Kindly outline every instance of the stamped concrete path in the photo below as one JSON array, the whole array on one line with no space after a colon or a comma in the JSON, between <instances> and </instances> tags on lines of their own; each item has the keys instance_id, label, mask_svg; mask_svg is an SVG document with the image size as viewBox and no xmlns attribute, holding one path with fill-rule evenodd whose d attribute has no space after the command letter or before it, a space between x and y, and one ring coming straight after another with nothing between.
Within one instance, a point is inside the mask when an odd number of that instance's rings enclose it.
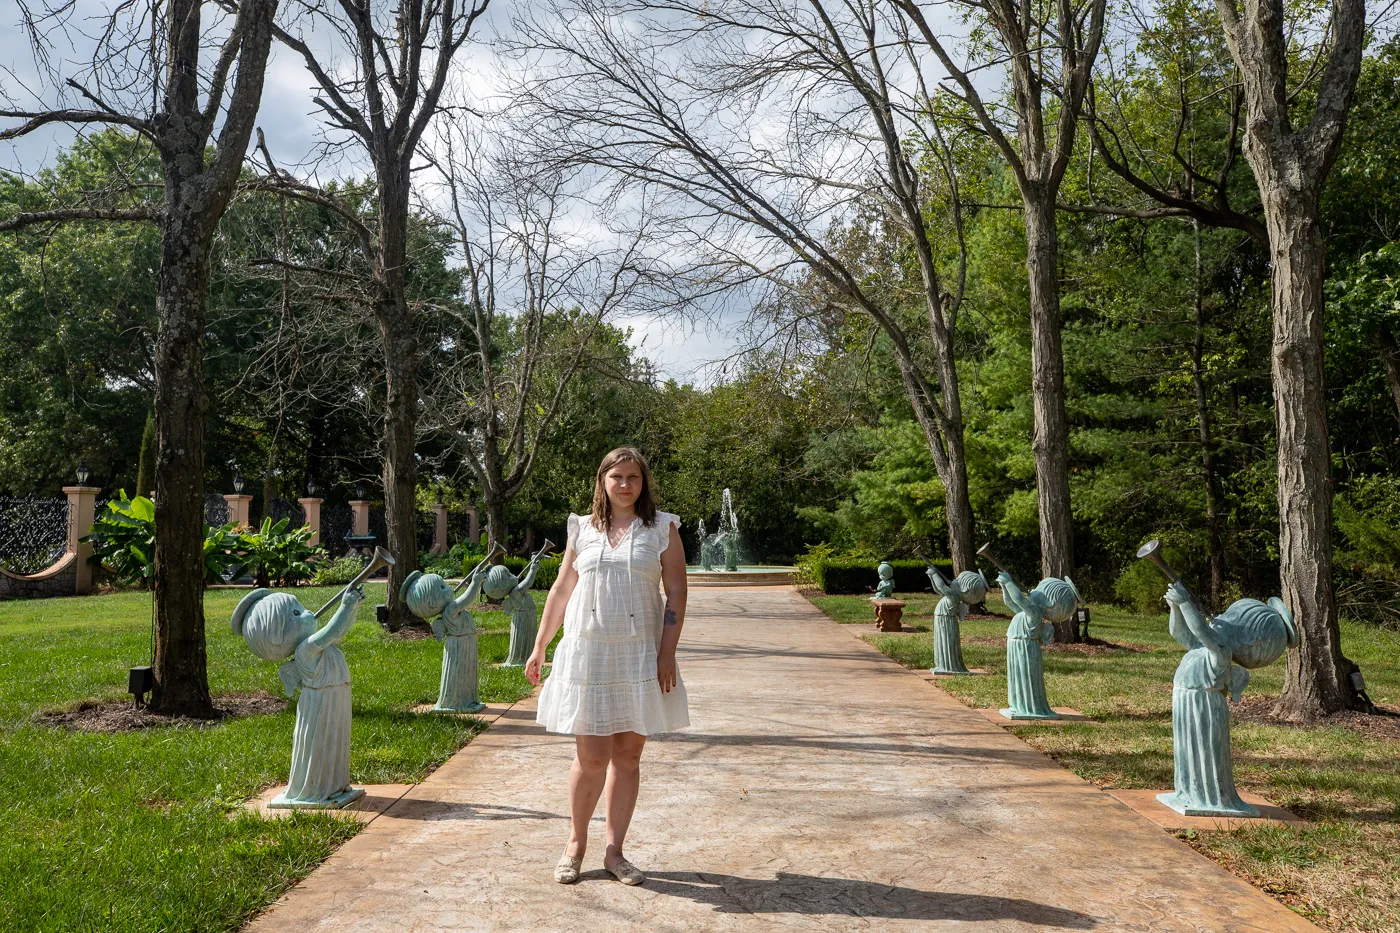
<instances>
[{"instance_id":1,"label":"stamped concrete path","mask_svg":"<svg viewBox=\"0 0 1400 933\"><path fill-rule=\"evenodd\" d=\"M628 843L628 856L650 876L643 888L624 887L602 871L601 821L577 886L558 885L550 877L567 835L566 778L573 740L544 733L533 723L534 700L522 702L434 774L403 797L251 927L257 933L277 931L644 931L1063 930L1287 933L1315 928L919 677L881 656L787 588L692 590L680 661L691 703L692 728L651 742L644 759L642 796Z\"/></svg>"}]
</instances>

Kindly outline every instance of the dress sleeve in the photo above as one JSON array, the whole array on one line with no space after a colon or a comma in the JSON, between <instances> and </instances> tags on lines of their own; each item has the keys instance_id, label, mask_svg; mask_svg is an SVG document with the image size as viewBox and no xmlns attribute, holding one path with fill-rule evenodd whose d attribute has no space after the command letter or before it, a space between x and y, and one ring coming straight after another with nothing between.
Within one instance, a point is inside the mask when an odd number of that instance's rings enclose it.
<instances>
[{"instance_id":1,"label":"dress sleeve","mask_svg":"<svg viewBox=\"0 0 1400 933\"><path fill-rule=\"evenodd\" d=\"M577 543L580 527L580 516L572 513L568 515L567 524L567 545L572 547L577 555Z\"/></svg>"},{"instance_id":2,"label":"dress sleeve","mask_svg":"<svg viewBox=\"0 0 1400 933\"><path fill-rule=\"evenodd\" d=\"M681 519L674 513L658 512L655 526L657 535L660 539L657 551L658 556L666 551L671 540L670 529L673 524L678 530L682 524Z\"/></svg>"}]
</instances>

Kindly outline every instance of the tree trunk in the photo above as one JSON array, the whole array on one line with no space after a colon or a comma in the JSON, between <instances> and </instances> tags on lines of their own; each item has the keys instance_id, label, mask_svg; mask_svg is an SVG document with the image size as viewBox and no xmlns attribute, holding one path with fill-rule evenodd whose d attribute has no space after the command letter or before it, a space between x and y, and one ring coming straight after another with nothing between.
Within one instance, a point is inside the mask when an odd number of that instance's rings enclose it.
<instances>
[{"instance_id":1,"label":"tree trunk","mask_svg":"<svg viewBox=\"0 0 1400 933\"><path fill-rule=\"evenodd\" d=\"M160 713L212 718L215 714L208 686L203 596L204 434L207 403L203 379L203 341L209 266L209 239L178 205L183 193L175 171L167 170L167 205L173 206L163 227L161 266L157 298L158 327L155 370L156 454L155 568L154 587L155 617L154 689L150 709Z\"/></svg>"},{"instance_id":2,"label":"tree trunk","mask_svg":"<svg viewBox=\"0 0 1400 933\"><path fill-rule=\"evenodd\" d=\"M1283 596L1294 616L1299 635L1298 650L1289 652L1283 692L1276 710L1283 718L1302 720L1346 709L1357 700L1347 678L1353 665L1342 656L1332 577L1332 487L1326 413L1324 355L1324 295L1325 248L1318 219L1320 185L1303 192L1281 185L1260 185L1271 244L1273 329L1272 366L1276 408L1278 488L1280 532L1280 574Z\"/></svg>"},{"instance_id":3,"label":"tree trunk","mask_svg":"<svg viewBox=\"0 0 1400 933\"><path fill-rule=\"evenodd\" d=\"M1396 406L1396 417L1400 420L1400 349L1395 338L1388 328L1383 324L1377 326L1373 334L1374 339L1378 347L1387 378L1387 382Z\"/></svg>"},{"instance_id":4,"label":"tree trunk","mask_svg":"<svg viewBox=\"0 0 1400 933\"><path fill-rule=\"evenodd\" d=\"M1207 542L1209 565L1209 608L1212 613L1219 613L1221 605L1224 570L1220 512L1221 490L1214 455L1215 444L1213 437L1203 360L1205 332L1200 231L1199 222L1193 220L1193 232L1195 261L1194 306L1194 332L1192 348L1192 373L1197 416L1197 429L1202 471L1206 489Z\"/></svg>"},{"instance_id":5,"label":"tree trunk","mask_svg":"<svg viewBox=\"0 0 1400 933\"><path fill-rule=\"evenodd\" d=\"M389 570L387 603L390 616L389 625L392 631L415 621L397 595L403 582L410 573L418 568L416 499L417 359L417 332L407 301L405 284L409 198L409 176L406 158L403 164L381 172L379 180L380 209L379 230L381 267L378 271L380 292L375 309L384 354L386 385L383 474L388 548L397 561Z\"/></svg>"},{"instance_id":6,"label":"tree trunk","mask_svg":"<svg viewBox=\"0 0 1400 933\"><path fill-rule=\"evenodd\" d=\"M1058 241L1053 194L1037 190L1024 193L1030 314L1034 424L1033 445L1037 479L1042 569L1045 576L1064 577L1073 571L1073 536L1068 463L1068 441L1058 273Z\"/></svg>"},{"instance_id":7,"label":"tree trunk","mask_svg":"<svg viewBox=\"0 0 1400 933\"><path fill-rule=\"evenodd\" d=\"M483 502L486 513L488 539L492 544L496 544L503 548L507 547L506 500L502 497L487 489L483 498Z\"/></svg>"},{"instance_id":8,"label":"tree trunk","mask_svg":"<svg viewBox=\"0 0 1400 933\"><path fill-rule=\"evenodd\" d=\"M955 432L950 431L944 443L948 461L948 475L943 481L945 488L945 507L949 529L949 550L955 573L976 569L976 554L975 525L969 492L963 433L959 430Z\"/></svg>"}]
</instances>

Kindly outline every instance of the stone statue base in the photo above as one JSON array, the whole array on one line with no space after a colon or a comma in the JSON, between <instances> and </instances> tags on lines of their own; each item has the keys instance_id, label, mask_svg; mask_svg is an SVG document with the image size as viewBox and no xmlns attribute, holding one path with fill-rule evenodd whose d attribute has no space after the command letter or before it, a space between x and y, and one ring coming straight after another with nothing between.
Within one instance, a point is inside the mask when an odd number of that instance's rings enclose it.
<instances>
[{"instance_id":1,"label":"stone statue base","mask_svg":"<svg viewBox=\"0 0 1400 933\"><path fill-rule=\"evenodd\" d=\"M882 599L878 598L871 601L875 611L875 627L882 632L902 632L902 613L906 602L893 599Z\"/></svg>"},{"instance_id":2,"label":"stone statue base","mask_svg":"<svg viewBox=\"0 0 1400 933\"><path fill-rule=\"evenodd\" d=\"M1243 809L1207 807L1190 804L1183 795L1175 792L1157 794L1156 799L1163 805L1183 816L1196 817L1257 818L1261 815L1258 809L1242 801Z\"/></svg>"},{"instance_id":3,"label":"stone statue base","mask_svg":"<svg viewBox=\"0 0 1400 933\"><path fill-rule=\"evenodd\" d=\"M364 796L365 792L363 788L348 787L324 800L294 800L286 798L285 793L280 794L266 805L271 809L340 809Z\"/></svg>"},{"instance_id":4,"label":"stone statue base","mask_svg":"<svg viewBox=\"0 0 1400 933\"><path fill-rule=\"evenodd\" d=\"M1061 718L1058 713L1052 713L1048 715L1042 715L1026 713L1020 713L1010 708L1004 708L999 711L1001 716L1009 720L1052 720Z\"/></svg>"}]
</instances>

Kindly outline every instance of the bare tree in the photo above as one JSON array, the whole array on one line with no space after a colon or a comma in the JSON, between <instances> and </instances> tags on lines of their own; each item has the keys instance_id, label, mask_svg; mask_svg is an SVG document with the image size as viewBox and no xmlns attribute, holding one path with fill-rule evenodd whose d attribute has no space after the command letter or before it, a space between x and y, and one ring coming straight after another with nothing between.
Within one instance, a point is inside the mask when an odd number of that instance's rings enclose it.
<instances>
[{"instance_id":1,"label":"bare tree","mask_svg":"<svg viewBox=\"0 0 1400 933\"><path fill-rule=\"evenodd\" d=\"M1357 705L1359 700L1348 676L1354 666L1342 655L1333 580L1331 452L1326 419L1323 286L1326 252L1320 220L1322 189L1338 152L1361 65L1366 13L1364 0L1332 0L1329 20L1318 28L1319 59L1325 60L1307 123L1295 129L1295 89L1301 76L1290 72L1291 47L1298 37L1289 29L1282 0L1217 0L1216 7L1243 84L1245 123L1244 151L1259 186L1270 250L1274 331L1272 365L1276 409L1281 582L1283 595L1298 622L1300 642L1290 655L1278 711L1289 718L1304 719Z\"/></svg>"},{"instance_id":2,"label":"bare tree","mask_svg":"<svg viewBox=\"0 0 1400 933\"><path fill-rule=\"evenodd\" d=\"M1103 35L1106 0L1059 0L1036 4L1011 0L958 0L977 22L986 24L996 40L989 51L1010 69L1015 143L994 105L989 105L973 81L973 66L955 61L918 0L892 0L947 72L955 89L1010 166L1024 202L1032 350L1033 446L1036 468L1043 573L1054 577L1068 574L1073 568L1073 533L1069 483L1069 455L1060 308L1056 206L1060 187L1073 152L1077 126Z\"/></svg>"},{"instance_id":3,"label":"bare tree","mask_svg":"<svg viewBox=\"0 0 1400 933\"><path fill-rule=\"evenodd\" d=\"M424 387L425 427L450 440L453 459L458 458L481 493L491 540L506 543L506 508L534 474L538 455L559 423L577 378L594 368L595 341L605 323L619 315L634 317L657 312L668 300L668 262L655 251L644 214L629 230L622 229L619 205L593 205L582 198L589 174L543 169L522 157L522 149L492 132L495 145L458 123L443 135L442 158L434 160L446 195L446 221L455 234L464 276L462 303L447 310L456 327L448 357L432 387ZM612 217L604 227L578 224L583 213Z\"/></svg>"},{"instance_id":4,"label":"bare tree","mask_svg":"<svg viewBox=\"0 0 1400 933\"><path fill-rule=\"evenodd\" d=\"M899 374L945 491L950 553L959 570L974 567L976 543L968 487L955 338L966 275L957 169L931 103L925 59L900 17L874 3L810 1L796 8L760 0L638 0L616 4L576 0L519 25L525 47L555 63L528 95L542 135L554 141L562 159L577 159L607 169L668 205L672 241L704 258L698 265L707 288L764 281L787 289L806 271L821 281L832 306L872 322L888 340ZM917 272L913 283L894 283L895 273L865 268L840 246L842 231L867 204L877 205L882 223L895 233Z\"/></svg>"},{"instance_id":5,"label":"bare tree","mask_svg":"<svg viewBox=\"0 0 1400 933\"><path fill-rule=\"evenodd\" d=\"M490 0L401 0L395 3L376 3L371 0L297 0L294 23L276 32L278 40L301 56L318 89L314 101L331 133L343 133L371 164L376 185L377 217L368 246L373 254L373 293L370 299L382 346L386 390L384 428L384 483L388 545L399 559L390 572L389 601L392 628L409 620L398 596L400 582L417 567L415 487L418 479L415 456L419 395L417 376L420 337L412 305L407 299L409 219L412 197L410 177L426 130L443 108L443 96L454 62Z\"/></svg>"},{"instance_id":6,"label":"bare tree","mask_svg":"<svg viewBox=\"0 0 1400 933\"><path fill-rule=\"evenodd\" d=\"M155 629L153 710L202 717L215 715L207 680L203 599L204 459L205 396L203 380L204 340L210 247L217 225L235 189L259 105L277 6L276 0L245 0L226 4L227 16L200 0L158 0L142 5L119 4L100 23L91 65L63 75L64 55L49 57L51 37L81 34L74 3L57 3L41 8L21 7L36 59L55 89L56 105L29 109L9 100L0 115L24 121L0 133L0 139L14 139L51 124L120 126L148 138L160 157L164 177L160 203L121 207L91 202L14 216L0 223L0 230L72 220L155 221L161 229L155 364L156 476ZM75 96L81 103L70 107L64 98ZM205 21L210 6L217 14Z\"/></svg>"}]
</instances>

